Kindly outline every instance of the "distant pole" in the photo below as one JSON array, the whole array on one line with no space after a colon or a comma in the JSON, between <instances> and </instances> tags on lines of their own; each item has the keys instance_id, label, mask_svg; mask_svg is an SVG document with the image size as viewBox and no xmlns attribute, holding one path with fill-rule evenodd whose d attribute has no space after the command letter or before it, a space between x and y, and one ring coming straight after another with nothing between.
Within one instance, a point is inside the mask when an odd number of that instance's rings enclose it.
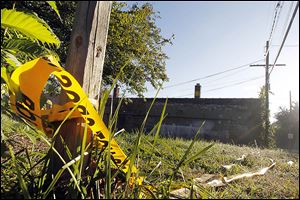
<instances>
[{"instance_id":1,"label":"distant pole","mask_svg":"<svg viewBox=\"0 0 300 200\"><path fill-rule=\"evenodd\" d=\"M293 135L291 126L292 122L292 104L291 95L291 91L289 91L289 98L290 108L289 112L290 110L288 117L289 122L288 131L288 149L290 149L291 150L293 145L293 141L294 135Z\"/></svg>"},{"instance_id":2,"label":"distant pole","mask_svg":"<svg viewBox=\"0 0 300 200\"><path fill-rule=\"evenodd\" d=\"M265 109L265 144L268 148L269 142L269 128L270 124L269 119L269 41L266 41L266 52L267 50L266 58L265 75L265 96L266 100Z\"/></svg>"},{"instance_id":3,"label":"distant pole","mask_svg":"<svg viewBox=\"0 0 300 200\"><path fill-rule=\"evenodd\" d=\"M289 99L290 105L289 103L290 107L290 113L292 110L292 104L291 91L289 91Z\"/></svg>"}]
</instances>

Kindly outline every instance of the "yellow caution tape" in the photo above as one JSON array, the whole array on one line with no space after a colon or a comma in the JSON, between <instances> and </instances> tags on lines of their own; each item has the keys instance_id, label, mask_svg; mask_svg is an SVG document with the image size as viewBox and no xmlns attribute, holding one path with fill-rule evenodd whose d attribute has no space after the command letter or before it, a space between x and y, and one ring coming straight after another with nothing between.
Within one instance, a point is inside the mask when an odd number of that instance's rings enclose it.
<instances>
[{"instance_id":1,"label":"yellow caution tape","mask_svg":"<svg viewBox=\"0 0 300 200\"><path fill-rule=\"evenodd\" d=\"M54 131L49 125L54 121L62 121L74 106L78 106L72 114L70 118L79 117L83 117L95 136L98 145L102 148L108 146L110 132L87 97L80 85L73 76L62 68L57 61L52 58L49 61L43 58L39 58L34 60L30 61L19 67L12 73L10 83L11 81L11 92L10 99L13 110L19 115L24 118L39 129L44 131L46 134L51 135ZM48 110L41 110L40 105L40 97L47 81L51 74L55 75L59 81L61 86L65 91L70 100L69 102L62 106L54 104L52 108ZM111 152L114 163L119 167L126 158L127 157L113 138L111 141ZM124 166L122 170L126 173L129 169L129 160ZM131 169L132 174L136 172L136 168ZM45 123L45 118L50 124Z\"/></svg>"}]
</instances>

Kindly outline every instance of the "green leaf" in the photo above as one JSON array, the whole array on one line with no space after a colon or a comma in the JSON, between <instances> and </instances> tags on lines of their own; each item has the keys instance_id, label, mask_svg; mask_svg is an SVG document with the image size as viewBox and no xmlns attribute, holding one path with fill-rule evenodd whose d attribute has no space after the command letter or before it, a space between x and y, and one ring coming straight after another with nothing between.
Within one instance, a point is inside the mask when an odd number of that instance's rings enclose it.
<instances>
[{"instance_id":1,"label":"green leaf","mask_svg":"<svg viewBox=\"0 0 300 200\"><path fill-rule=\"evenodd\" d=\"M34 15L26 14L26 13L14 10L5 9L1 9L1 27L4 28L10 28L15 30L21 33L34 40L38 40L44 43L55 44L58 48L60 44L60 41L46 23L46 22L41 19L37 17L34 17Z\"/></svg>"},{"instance_id":2,"label":"green leaf","mask_svg":"<svg viewBox=\"0 0 300 200\"><path fill-rule=\"evenodd\" d=\"M41 46L37 43L25 38L15 38L8 40L8 42L3 45L2 49L10 52L14 54L19 53L23 54L27 56L31 59L33 59L50 54L56 56L57 56L56 53L42 46Z\"/></svg>"},{"instance_id":3,"label":"green leaf","mask_svg":"<svg viewBox=\"0 0 300 200\"><path fill-rule=\"evenodd\" d=\"M61 21L62 21L61 17L57 8L56 3L55 1L46 1L56 13L58 16L60 20Z\"/></svg>"},{"instance_id":4,"label":"green leaf","mask_svg":"<svg viewBox=\"0 0 300 200\"><path fill-rule=\"evenodd\" d=\"M17 59L15 55L9 52L3 48L1 51L2 54L3 52L2 58L5 60L9 67L7 71L8 73L12 71L16 68L20 66L22 63Z\"/></svg>"},{"instance_id":5,"label":"green leaf","mask_svg":"<svg viewBox=\"0 0 300 200\"><path fill-rule=\"evenodd\" d=\"M9 83L11 83L9 75L7 73L6 67L1 66L1 77L6 83L9 89L9 90L13 90L11 88L11 84Z\"/></svg>"}]
</instances>

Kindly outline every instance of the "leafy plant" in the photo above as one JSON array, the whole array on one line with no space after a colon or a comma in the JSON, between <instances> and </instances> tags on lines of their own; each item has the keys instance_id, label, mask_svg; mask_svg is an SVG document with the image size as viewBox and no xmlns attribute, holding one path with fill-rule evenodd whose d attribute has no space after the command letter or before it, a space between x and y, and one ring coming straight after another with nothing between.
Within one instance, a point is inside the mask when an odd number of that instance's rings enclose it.
<instances>
[{"instance_id":1,"label":"leafy plant","mask_svg":"<svg viewBox=\"0 0 300 200\"><path fill-rule=\"evenodd\" d=\"M9 74L17 67L26 62L35 58L47 55L53 55L58 58L57 54L51 49L59 47L60 41L45 21L40 18L34 13L27 13L13 9L3 8L5 9L1 9L1 39L2 37L1 46L1 70L3 67L7 69L2 71ZM5 80L4 76L1 72L1 77Z\"/></svg>"}]
</instances>

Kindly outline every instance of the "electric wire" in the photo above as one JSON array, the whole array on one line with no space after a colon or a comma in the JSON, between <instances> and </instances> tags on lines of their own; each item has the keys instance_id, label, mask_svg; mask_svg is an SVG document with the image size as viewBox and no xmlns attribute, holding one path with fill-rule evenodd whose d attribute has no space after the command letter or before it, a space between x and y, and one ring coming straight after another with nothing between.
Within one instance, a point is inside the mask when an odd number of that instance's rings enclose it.
<instances>
[{"instance_id":1,"label":"electric wire","mask_svg":"<svg viewBox=\"0 0 300 200\"><path fill-rule=\"evenodd\" d=\"M280 5L280 1L278 1L275 7L275 12L272 25L271 30L269 37L268 41L269 40L270 41L271 40L275 25L277 16L278 9Z\"/></svg>"},{"instance_id":2,"label":"electric wire","mask_svg":"<svg viewBox=\"0 0 300 200\"><path fill-rule=\"evenodd\" d=\"M215 83L217 81L225 78L236 74L241 72L245 72L245 69L241 69L233 73L231 73L229 74L213 80L206 82L204 80L204 84L202 81L201 86L206 88L209 87L219 85L223 85L229 82L224 83L210 84L211 83ZM188 88L186 88L180 91L186 91L190 89L190 87ZM234 81L229 81L231 82L235 82L236 80ZM249 69L251 68L246 68Z\"/></svg>"},{"instance_id":3,"label":"electric wire","mask_svg":"<svg viewBox=\"0 0 300 200\"><path fill-rule=\"evenodd\" d=\"M215 76L231 71L236 70L242 68L248 67L250 65L258 62L263 60L265 59L261 59L244 65L242 65L238 67L233 68L219 72L205 76L198 78L183 82L178 83L173 85L168 85L170 86L163 87L163 89L174 87L185 84L193 82L200 80L206 79Z\"/></svg>"},{"instance_id":4,"label":"electric wire","mask_svg":"<svg viewBox=\"0 0 300 200\"><path fill-rule=\"evenodd\" d=\"M283 38L285 30L287 29L288 21L289 20L292 13L292 9L294 5L294 1L293 0L290 4L289 8L287 13L288 13L283 26L284 28L282 30L281 34L281 38Z\"/></svg>"},{"instance_id":5,"label":"electric wire","mask_svg":"<svg viewBox=\"0 0 300 200\"><path fill-rule=\"evenodd\" d=\"M208 90L204 90L203 92L208 92L217 90L233 86L242 84L248 82L255 80L257 80L265 77L263 76L257 76L259 77L255 77L251 79L245 80L247 81L243 81L236 83L232 84L222 87L212 89Z\"/></svg>"},{"instance_id":6,"label":"electric wire","mask_svg":"<svg viewBox=\"0 0 300 200\"><path fill-rule=\"evenodd\" d=\"M293 13L292 17L289 24L288 29L287 29L284 37L278 52L273 65L269 73L269 76L273 70L276 63L281 52L283 46L285 42L289 32L294 19L298 10L299 6L299 1L298 1Z\"/></svg>"},{"instance_id":7,"label":"electric wire","mask_svg":"<svg viewBox=\"0 0 300 200\"><path fill-rule=\"evenodd\" d=\"M270 46L272 42L274 32L277 26L279 19L279 18L283 5L284 1L282 4L280 2L282 1L278 1L275 8L275 12L272 26L268 41L269 41L269 45L270 44L268 49L266 49L265 54L265 56L268 55L268 54L270 50Z\"/></svg>"},{"instance_id":8,"label":"electric wire","mask_svg":"<svg viewBox=\"0 0 300 200\"><path fill-rule=\"evenodd\" d=\"M230 87L242 84L248 82L255 80L257 80L262 78L265 76L257 76L259 77L254 77L250 79L243 81L228 85L221 87L215 88L208 90L203 90L203 92L209 92L222 89L229 87ZM191 95L195 94L194 93L190 93L188 94L176 96L177 97L181 97Z\"/></svg>"}]
</instances>

